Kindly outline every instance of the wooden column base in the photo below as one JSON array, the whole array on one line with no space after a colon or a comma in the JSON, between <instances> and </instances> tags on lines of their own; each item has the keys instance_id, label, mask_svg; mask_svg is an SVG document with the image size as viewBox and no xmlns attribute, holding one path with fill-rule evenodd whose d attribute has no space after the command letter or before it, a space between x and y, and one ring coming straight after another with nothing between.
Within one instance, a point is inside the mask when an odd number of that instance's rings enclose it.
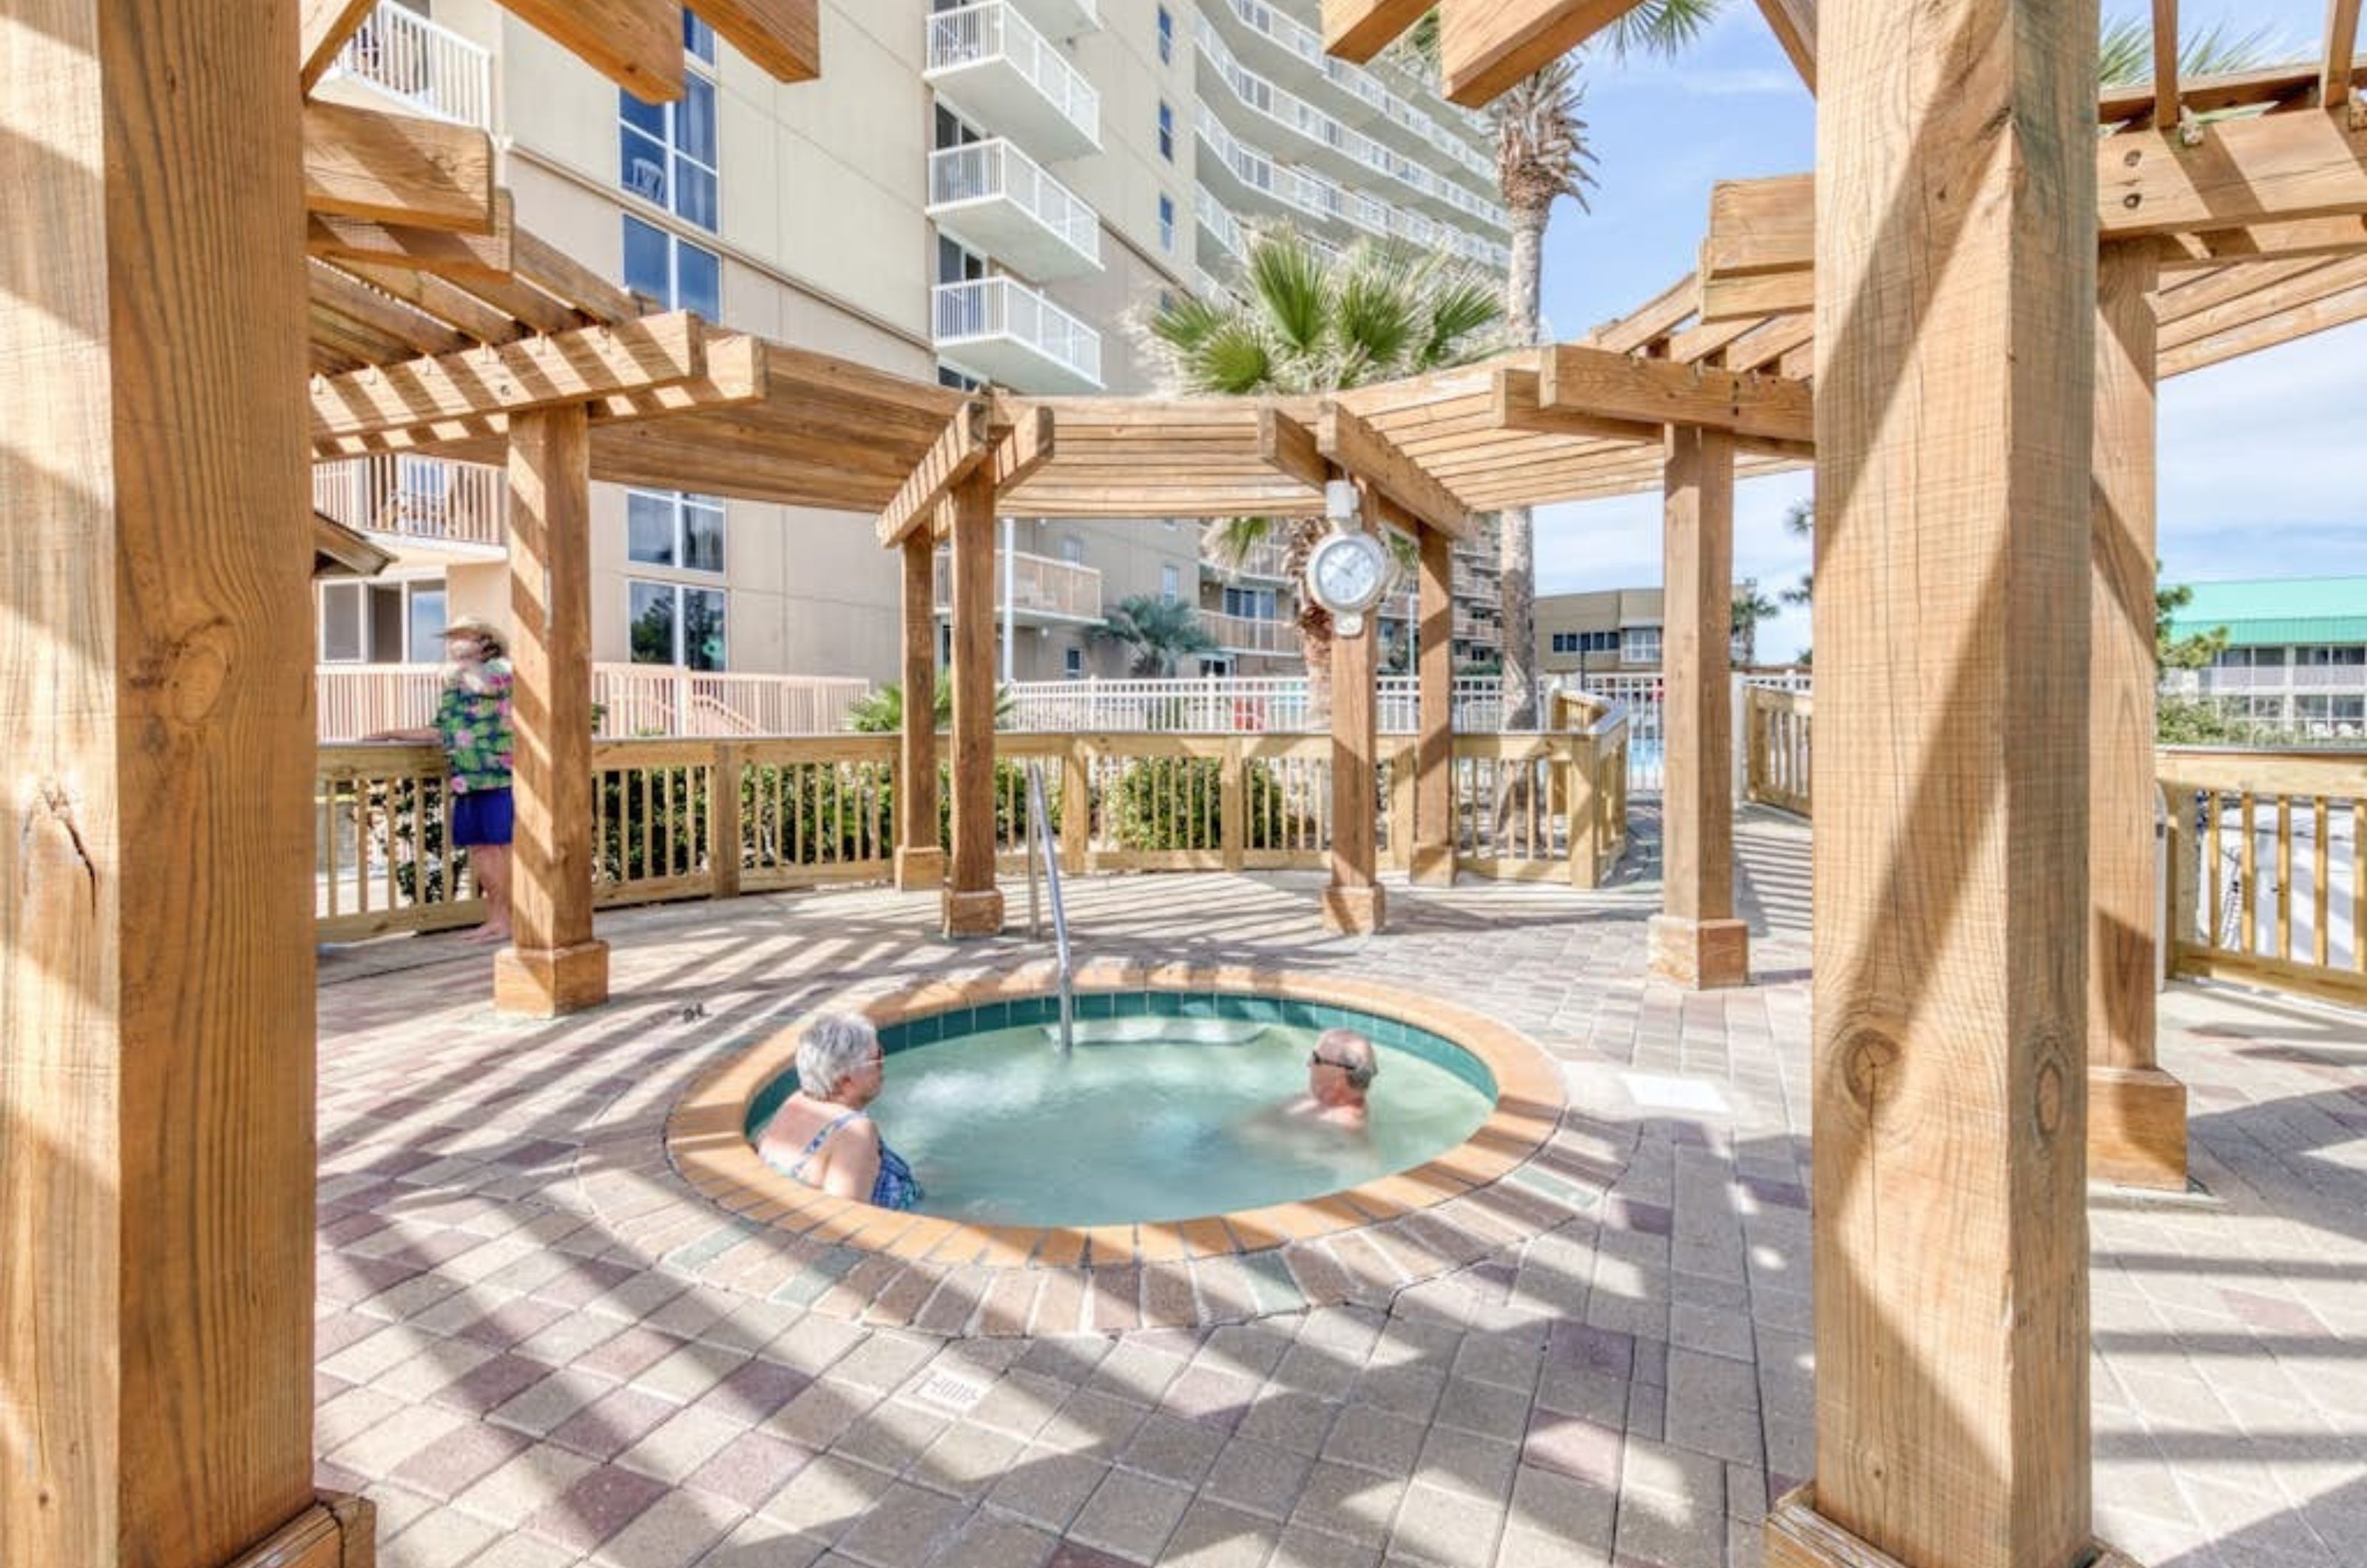
<instances>
[{"instance_id":1,"label":"wooden column base","mask_svg":"<svg viewBox=\"0 0 2367 1568\"><path fill-rule=\"evenodd\" d=\"M900 847L895 852L894 885L898 891L917 891L942 887L946 877L946 853L942 848L915 849Z\"/></svg>"},{"instance_id":2,"label":"wooden column base","mask_svg":"<svg viewBox=\"0 0 2367 1568\"><path fill-rule=\"evenodd\" d=\"M1372 934L1383 929L1386 922L1386 900L1382 887L1333 885L1325 889L1322 900L1322 921L1327 933L1350 935Z\"/></svg>"},{"instance_id":3,"label":"wooden column base","mask_svg":"<svg viewBox=\"0 0 2367 1568\"><path fill-rule=\"evenodd\" d=\"M494 960L494 1005L497 1012L549 1019L603 1005L609 998L609 950L606 942L595 940L561 949L548 950L508 948L497 953Z\"/></svg>"},{"instance_id":4,"label":"wooden column base","mask_svg":"<svg viewBox=\"0 0 2367 1568\"><path fill-rule=\"evenodd\" d=\"M2089 1179L2129 1186L2182 1191L2187 1188L2187 1092L2182 1083L2159 1068L2123 1068L2091 1065L2089 1071Z\"/></svg>"},{"instance_id":5,"label":"wooden column base","mask_svg":"<svg viewBox=\"0 0 2367 1568\"><path fill-rule=\"evenodd\" d=\"M375 1568L375 1506L369 1500L355 1495L322 1494L311 1507L263 1542L232 1560L224 1568Z\"/></svg>"},{"instance_id":6,"label":"wooden column base","mask_svg":"<svg viewBox=\"0 0 2367 1568\"><path fill-rule=\"evenodd\" d=\"M1812 1483L1802 1485L1781 1498L1761 1527L1765 1568L1925 1568L1920 1564L1909 1565L1868 1544L1815 1510ZM2135 1560L2099 1541L2082 1562L2055 1568L2141 1568Z\"/></svg>"},{"instance_id":7,"label":"wooden column base","mask_svg":"<svg viewBox=\"0 0 2367 1568\"><path fill-rule=\"evenodd\" d=\"M1454 849L1448 845L1429 845L1417 843L1410 848L1409 879L1413 885L1445 886L1454 885L1456 872L1456 860Z\"/></svg>"},{"instance_id":8,"label":"wooden column base","mask_svg":"<svg viewBox=\"0 0 2367 1568\"><path fill-rule=\"evenodd\" d=\"M991 937L1002 934L1004 919L1004 899L999 889L963 892L948 888L944 892L942 905L944 935L956 939Z\"/></svg>"},{"instance_id":9,"label":"wooden column base","mask_svg":"<svg viewBox=\"0 0 2367 1568\"><path fill-rule=\"evenodd\" d=\"M1688 918L1663 914L1652 917L1648 925L1648 951L1650 973L1690 989L1727 988L1749 985L1749 932L1747 923L1737 919L1695 920Z\"/></svg>"}]
</instances>

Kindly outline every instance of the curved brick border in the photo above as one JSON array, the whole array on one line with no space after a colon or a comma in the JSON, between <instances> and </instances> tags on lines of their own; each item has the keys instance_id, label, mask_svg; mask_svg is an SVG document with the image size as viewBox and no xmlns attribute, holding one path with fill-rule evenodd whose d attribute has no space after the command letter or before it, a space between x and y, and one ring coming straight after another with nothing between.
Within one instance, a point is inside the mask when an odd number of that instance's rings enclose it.
<instances>
[{"instance_id":1,"label":"curved brick border","mask_svg":"<svg viewBox=\"0 0 2367 1568\"><path fill-rule=\"evenodd\" d=\"M770 1234L791 1262L765 1270L768 1294L836 1314L969 1335L1051 1334L1206 1325L1378 1295L1457 1269L1596 1211L1619 1168L1595 1155L1551 1146L1566 1105L1557 1064L1518 1031L1467 1010L1369 982L1248 967L1096 964L1075 977L1079 991L1240 992L1356 1009L1439 1033L1482 1059L1500 1086L1496 1110L1467 1141L1424 1165L1322 1198L1185 1221L1081 1228L985 1226L877 1208L807 1189L765 1167L742 1132L752 1100L794 1060L796 1025L700 1077L674 1105L664 1130L668 1159L696 1190L733 1216L734 1241ZM1048 981L1039 964L1008 976L815 1002L809 1010L852 1007L883 1026L920 1016L1044 994Z\"/></svg>"}]
</instances>

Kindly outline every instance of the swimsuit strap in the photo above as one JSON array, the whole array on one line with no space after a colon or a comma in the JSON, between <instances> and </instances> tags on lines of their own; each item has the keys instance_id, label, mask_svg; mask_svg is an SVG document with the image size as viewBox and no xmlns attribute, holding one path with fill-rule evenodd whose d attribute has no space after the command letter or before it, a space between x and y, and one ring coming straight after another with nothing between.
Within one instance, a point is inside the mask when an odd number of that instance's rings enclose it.
<instances>
[{"instance_id":1,"label":"swimsuit strap","mask_svg":"<svg viewBox=\"0 0 2367 1568\"><path fill-rule=\"evenodd\" d=\"M866 1114L861 1108L845 1111L827 1123L816 1133L801 1151L798 1158L787 1173L794 1179L803 1180L805 1166L833 1134L850 1122Z\"/></svg>"}]
</instances>

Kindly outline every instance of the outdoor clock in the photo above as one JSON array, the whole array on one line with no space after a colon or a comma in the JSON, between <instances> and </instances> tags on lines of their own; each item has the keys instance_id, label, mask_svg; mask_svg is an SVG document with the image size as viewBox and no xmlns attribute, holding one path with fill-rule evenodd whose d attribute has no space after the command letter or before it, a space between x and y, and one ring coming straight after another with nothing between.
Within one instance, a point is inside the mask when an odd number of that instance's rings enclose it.
<instances>
[{"instance_id":1,"label":"outdoor clock","mask_svg":"<svg viewBox=\"0 0 2367 1568\"><path fill-rule=\"evenodd\" d=\"M1355 513L1352 490L1341 485L1346 497L1332 497L1331 516L1334 531L1315 546L1306 567L1305 582L1311 598L1333 615L1338 635L1353 637L1363 634L1365 616L1387 593L1393 567L1386 546L1376 536L1353 529Z\"/></svg>"}]
</instances>

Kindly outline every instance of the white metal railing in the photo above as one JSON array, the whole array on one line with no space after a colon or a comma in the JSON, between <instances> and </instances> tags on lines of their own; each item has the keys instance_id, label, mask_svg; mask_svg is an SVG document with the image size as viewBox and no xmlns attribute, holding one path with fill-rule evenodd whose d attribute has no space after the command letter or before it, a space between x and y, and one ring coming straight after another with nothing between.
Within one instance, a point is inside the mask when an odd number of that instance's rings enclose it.
<instances>
[{"instance_id":1,"label":"white metal railing","mask_svg":"<svg viewBox=\"0 0 2367 1568\"><path fill-rule=\"evenodd\" d=\"M350 38L335 60L334 69L395 97L426 116L490 130L492 125L491 62L487 50L413 10L387 0L377 7Z\"/></svg>"},{"instance_id":2,"label":"white metal railing","mask_svg":"<svg viewBox=\"0 0 2367 1568\"><path fill-rule=\"evenodd\" d=\"M1224 650L1274 655L1295 654L1300 649L1295 620L1261 618L1203 610L1200 617L1205 627Z\"/></svg>"},{"instance_id":3,"label":"white metal railing","mask_svg":"<svg viewBox=\"0 0 2367 1568\"><path fill-rule=\"evenodd\" d=\"M509 490L504 470L437 457L393 454L381 454L314 465L312 471L313 508L351 528L410 538L500 547L505 546Z\"/></svg>"},{"instance_id":4,"label":"white metal railing","mask_svg":"<svg viewBox=\"0 0 2367 1568\"><path fill-rule=\"evenodd\" d=\"M1209 567L1227 578L1256 578L1285 581L1290 578L1289 564L1290 552L1287 547L1273 543L1260 543L1251 547L1235 560L1213 555L1205 558Z\"/></svg>"},{"instance_id":5,"label":"white metal railing","mask_svg":"<svg viewBox=\"0 0 2367 1568\"><path fill-rule=\"evenodd\" d=\"M1308 695L1305 677L1211 676L1197 678L1102 680L1021 682L1006 688L1010 700L1009 728L1015 731L1230 733L1290 732L1307 728ZM1493 677L1458 677L1454 683L1452 699L1455 728L1464 733L1493 733L1501 723L1500 681ZM1378 684L1378 718L1384 734L1412 734L1418 726L1416 676L1381 676Z\"/></svg>"},{"instance_id":6,"label":"white metal railing","mask_svg":"<svg viewBox=\"0 0 2367 1568\"><path fill-rule=\"evenodd\" d=\"M1094 210L1004 138L937 151L930 158L930 208L1003 198L1018 206L1079 254L1100 265L1101 226Z\"/></svg>"},{"instance_id":7,"label":"white metal railing","mask_svg":"<svg viewBox=\"0 0 2367 1568\"><path fill-rule=\"evenodd\" d=\"M1103 616L1103 573L1097 569L1025 552L998 550L995 560L995 605L999 614L1008 604L1016 611L1060 616L1080 621L1100 621ZM952 593L950 552L940 551L935 558L934 605L940 615L949 612Z\"/></svg>"},{"instance_id":8,"label":"white metal railing","mask_svg":"<svg viewBox=\"0 0 2367 1568\"><path fill-rule=\"evenodd\" d=\"M984 1L928 17L927 72L932 73L974 64L999 57L1009 61L1060 113L1099 144L1099 94L1091 83L1004 0Z\"/></svg>"},{"instance_id":9,"label":"white metal railing","mask_svg":"<svg viewBox=\"0 0 2367 1568\"><path fill-rule=\"evenodd\" d=\"M1102 345L1099 333L1036 291L1011 278L999 276L937 286L934 291L935 341L940 349L970 341L1004 336L1024 344L1097 386L1102 384Z\"/></svg>"},{"instance_id":10,"label":"white metal railing","mask_svg":"<svg viewBox=\"0 0 2367 1568\"><path fill-rule=\"evenodd\" d=\"M592 700L602 711L599 733L610 737L827 734L845 729L850 707L871 690L862 679L697 671L670 666L595 664ZM442 669L431 664L327 664L315 666L319 737L323 741L345 741L387 729L420 728L432 723L443 684Z\"/></svg>"},{"instance_id":11,"label":"white metal railing","mask_svg":"<svg viewBox=\"0 0 2367 1568\"><path fill-rule=\"evenodd\" d=\"M1226 252L1237 259L1246 254L1248 237L1235 218L1204 185L1195 185L1195 211L1199 223L1208 230Z\"/></svg>"}]
</instances>

